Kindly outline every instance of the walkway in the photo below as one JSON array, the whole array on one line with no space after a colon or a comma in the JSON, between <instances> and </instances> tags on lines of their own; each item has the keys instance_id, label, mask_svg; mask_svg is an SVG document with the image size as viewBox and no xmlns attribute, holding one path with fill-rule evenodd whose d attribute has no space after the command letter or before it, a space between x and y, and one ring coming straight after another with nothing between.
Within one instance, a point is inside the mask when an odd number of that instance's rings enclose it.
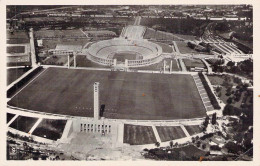
<instances>
[{"instance_id":1,"label":"walkway","mask_svg":"<svg viewBox=\"0 0 260 166\"><path fill-rule=\"evenodd\" d=\"M30 38L30 46L31 52L30 50L31 54L30 58L31 57L32 68L33 67L37 66L37 64L35 50L34 38L33 33L33 28L30 28L29 36Z\"/></svg>"},{"instance_id":2,"label":"walkway","mask_svg":"<svg viewBox=\"0 0 260 166\"><path fill-rule=\"evenodd\" d=\"M135 20L134 25L140 25L141 20L141 16L137 16Z\"/></svg>"}]
</instances>

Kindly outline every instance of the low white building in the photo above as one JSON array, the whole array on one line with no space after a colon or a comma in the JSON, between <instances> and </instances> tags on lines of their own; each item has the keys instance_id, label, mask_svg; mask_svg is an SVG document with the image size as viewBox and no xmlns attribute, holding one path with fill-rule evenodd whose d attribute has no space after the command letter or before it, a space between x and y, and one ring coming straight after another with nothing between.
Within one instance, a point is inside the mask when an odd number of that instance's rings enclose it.
<instances>
[{"instance_id":1,"label":"low white building","mask_svg":"<svg viewBox=\"0 0 260 166\"><path fill-rule=\"evenodd\" d=\"M81 52L82 48L82 46L80 45L68 45L58 44L55 49L51 49L47 52L54 54L55 55L70 55L74 53L77 53Z\"/></svg>"}]
</instances>

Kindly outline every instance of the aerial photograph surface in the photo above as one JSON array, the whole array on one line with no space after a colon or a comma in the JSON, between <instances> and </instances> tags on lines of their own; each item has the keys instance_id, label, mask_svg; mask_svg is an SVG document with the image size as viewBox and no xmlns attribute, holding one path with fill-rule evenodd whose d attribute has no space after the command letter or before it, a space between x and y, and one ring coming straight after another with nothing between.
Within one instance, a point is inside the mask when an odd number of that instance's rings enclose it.
<instances>
[{"instance_id":1,"label":"aerial photograph surface","mask_svg":"<svg viewBox=\"0 0 260 166\"><path fill-rule=\"evenodd\" d=\"M6 5L6 12L6 103L6 160L37 160L126 161L253 161L253 5L248 4L234 5L228 5L37 5Z\"/></svg>"}]
</instances>

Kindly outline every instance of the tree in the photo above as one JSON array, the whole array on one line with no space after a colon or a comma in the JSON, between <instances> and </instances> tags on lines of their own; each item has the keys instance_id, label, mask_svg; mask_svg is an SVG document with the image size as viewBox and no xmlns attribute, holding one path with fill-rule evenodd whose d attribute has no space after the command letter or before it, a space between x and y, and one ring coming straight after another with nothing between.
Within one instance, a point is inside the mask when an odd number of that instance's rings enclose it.
<instances>
[{"instance_id":1,"label":"tree","mask_svg":"<svg viewBox=\"0 0 260 166\"><path fill-rule=\"evenodd\" d=\"M209 120L209 116L206 116L205 121L203 123L203 127L204 125L203 130L206 131L207 126L208 128Z\"/></svg>"},{"instance_id":2,"label":"tree","mask_svg":"<svg viewBox=\"0 0 260 166\"><path fill-rule=\"evenodd\" d=\"M190 138L192 139L192 143L196 143L194 142L196 141L194 137Z\"/></svg>"},{"instance_id":3,"label":"tree","mask_svg":"<svg viewBox=\"0 0 260 166\"><path fill-rule=\"evenodd\" d=\"M227 103L230 104L231 104L233 100L232 97L230 97L227 99Z\"/></svg>"},{"instance_id":4,"label":"tree","mask_svg":"<svg viewBox=\"0 0 260 166\"><path fill-rule=\"evenodd\" d=\"M160 142L156 142L155 145L157 147L161 146L160 145Z\"/></svg>"},{"instance_id":5,"label":"tree","mask_svg":"<svg viewBox=\"0 0 260 166\"><path fill-rule=\"evenodd\" d=\"M170 146L172 149L173 145L173 141L170 141Z\"/></svg>"},{"instance_id":6,"label":"tree","mask_svg":"<svg viewBox=\"0 0 260 166\"><path fill-rule=\"evenodd\" d=\"M201 143L200 141L197 141L197 145L196 143L197 147L200 147Z\"/></svg>"},{"instance_id":7,"label":"tree","mask_svg":"<svg viewBox=\"0 0 260 166\"><path fill-rule=\"evenodd\" d=\"M202 144L202 149L205 149L206 148L206 144Z\"/></svg>"},{"instance_id":8,"label":"tree","mask_svg":"<svg viewBox=\"0 0 260 166\"><path fill-rule=\"evenodd\" d=\"M211 121L212 125L215 125L216 123L216 114L215 112L212 116L212 120Z\"/></svg>"},{"instance_id":9,"label":"tree","mask_svg":"<svg viewBox=\"0 0 260 166\"><path fill-rule=\"evenodd\" d=\"M176 142L175 144L176 148L178 146L178 142Z\"/></svg>"},{"instance_id":10,"label":"tree","mask_svg":"<svg viewBox=\"0 0 260 166\"><path fill-rule=\"evenodd\" d=\"M227 64L227 66L232 67L236 64L235 63L231 61L230 60Z\"/></svg>"},{"instance_id":11,"label":"tree","mask_svg":"<svg viewBox=\"0 0 260 166\"><path fill-rule=\"evenodd\" d=\"M242 148L241 146L236 144L233 142L229 142L223 146L226 148L227 148L228 152L236 154L238 154L239 150L240 152Z\"/></svg>"},{"instance_id":12,"label":"tree","mask_svg":"<svg viewBox=\"0 0 260 166\"><path fill-rule=\"evenodd\" d=\"M219 86L216 88L216 92L220 92L222 88Z\"/></svg>"}]
</instances>

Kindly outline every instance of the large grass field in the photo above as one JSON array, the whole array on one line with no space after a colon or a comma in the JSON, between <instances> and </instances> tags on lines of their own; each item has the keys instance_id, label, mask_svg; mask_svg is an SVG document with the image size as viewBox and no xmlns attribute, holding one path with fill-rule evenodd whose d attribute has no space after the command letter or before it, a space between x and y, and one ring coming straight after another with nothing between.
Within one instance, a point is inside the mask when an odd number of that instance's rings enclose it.
<instances>
[{"instance_id":1,"label":"large grass field","mask_svg":"<svg viewBox=\"0 0 260 166\"><path fill-rule=\"evenodd\" d=\"M182 138L186 137L186 136L184 132L180 126L156 126L156 128L158 132L160 138L162 142L164 142L168 141Z\"/></svg>"},{"instance_id":2,"label":"large grass field","mask_svg":"<svg viewBox=\"0 0 260 166\"><path fill-rule=\"evenodd\" d=\"M94 82L100 82L100 104L105 104L104 116L108 118L131 119L148 119L152 120L165 119L169 119L196 118L205 116L205 109L202 102L195 84L191 75L182 75L178 74L174 75L139 73L134 73L107 71L94 71L74 69L49 68L7 103L14 106L37 111L78 116L93 117L93 86Z\"/></svg>"},{"instance_id":3,"label":"large grass field","mask_svg":"<svg viewBox=\"0 0 260 166\"><path fill-rule=\"evenodd\" d=\"M47 119L43 119L33 132L32 134L37 136L53 140L56 140L61 138L62 134L66 124L67 120L48 119Z\"/></svg>"},{"instance_id":4,"label":"large grass field","mask_svg":"<svg viewBox=\"0 0 260 166\"><path fill-rule=\"evenodd\" d=\"M124 137L123 142L131 145L135 145L150 144L157 142L153 131L151 126L144 126L136 125L124 124Z\"/></svg>"}]
</instances>

